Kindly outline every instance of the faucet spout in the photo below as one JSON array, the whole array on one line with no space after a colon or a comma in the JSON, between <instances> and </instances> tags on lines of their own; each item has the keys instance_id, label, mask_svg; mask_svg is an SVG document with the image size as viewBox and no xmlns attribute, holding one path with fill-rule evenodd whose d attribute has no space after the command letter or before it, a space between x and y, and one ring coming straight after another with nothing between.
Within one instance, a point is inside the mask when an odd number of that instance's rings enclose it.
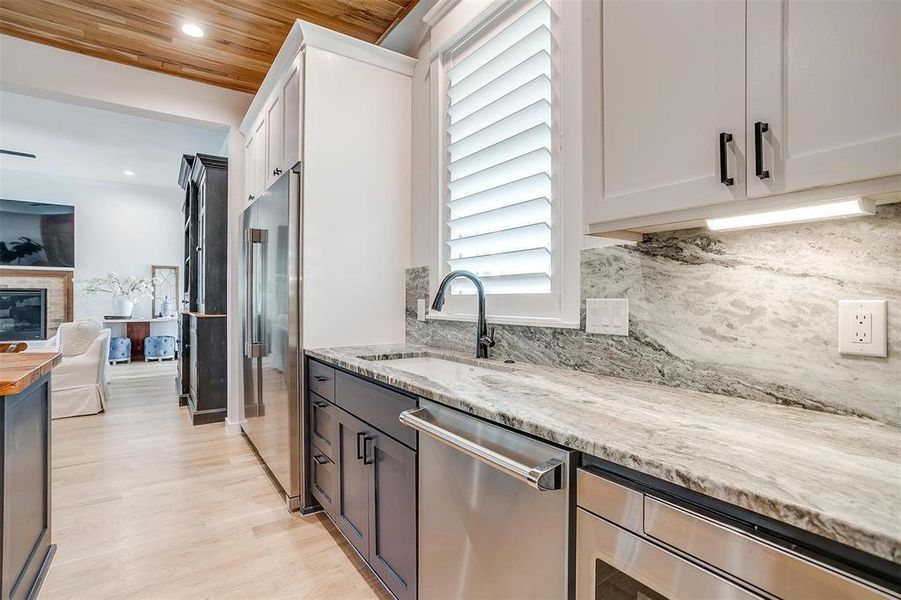
<instances>
[{"instance_id":1,"label":"faucet spout","mask_svg":"<svg viewBox=\"0 0 901 600\"><path fill-rule=\"evenodd\" d=\"M478 299L478 315L476 335L476 358L488 358L488 349L495 346L494 327L489 335L486 317L484 284L473 272L462 270L449 272L440 283L435 297L431 306L432 310L440 311L445 301L446 289L450 282L460 276L471 280L476 287Z\"/></svg>"}]
</instances>

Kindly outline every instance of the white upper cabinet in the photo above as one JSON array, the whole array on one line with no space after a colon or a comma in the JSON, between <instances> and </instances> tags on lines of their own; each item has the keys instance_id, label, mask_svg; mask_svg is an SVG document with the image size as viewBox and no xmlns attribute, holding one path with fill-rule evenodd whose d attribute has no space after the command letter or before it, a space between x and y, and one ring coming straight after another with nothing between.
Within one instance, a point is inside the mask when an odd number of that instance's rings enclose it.
<instances>
[{"instance_id":1,"label":"white upper cabinet","mask_svg":"<svg viewBox=\"0 0 901 600\"><path fill-rule=\"evenodd\" d=\"M255 146L256 140L254 136L249 134L245 139L244 158L244 183L245 201L250 203L254 191L253 186L254 168L255 166L252 158L255 152Z\"/></svg>"},{"instance_id":2,"label":"white upper cabinet","mask_svg":"<svg viewBox=\"0 0 901 600\"><path fill-rule=\"evenodd\" d=\"M301 160L302 137L303 83L303 53L300 53L276 87L271 96L267 98L259 118L248 131L245 146L245 187L247 200L251 201L265 190L285 172Z\"/></svg>"},{"instance_id":3,"label":"white upper cabinet","mask_svg":"<svg viewBox=\"0 0 901 600\"><path fill-rule=\"evenodd\" d=\"M282 140L284 145L282 170L289 169L302 159L303 123L303 75L304 55L300 53L281 88L281 95L285 108L284 115Z\"/></svg>"},{"instance_id":4,"label":"white upper cabinet","mask_svg":"<svg viewBox=\"0 0 901 600\"><path fill-rule=\"evenodd\" d=\"M244 162L244 180L245 198L247 202L251 201L265 189L266 145L266 119L259 119L249 131L245 139Z\"/></svg>"},{"instance_id":5,"label":"white upper cabinet","mask_svg":"<svg viewBox=\"0 0 901 600\"><path fill-rule=\"evenodd\" d=\"M745 2L714 0L651 2L643 0L605 0L602 5L602 149L602 189L600 198L586 200L585 215L588 222L606 221L731 201L745 196L745 77L744 66L745 38ZM720 170L721 157L725 162L725 172Z\"/></svg>"},{"instance_id":6,"label":"white upper cabinet","mask_svg":"<svg viewBox=\"0 0 901 600\"><path fill-rule=\"evenodd\" d=\"M624 229L643 230L710 216L752 211L766 198L766 207L793 206L810 198L898 191L901 181L901 0L602 0L600 25L599 90L585 92L600 97L597 155L586 154L585 169L601 168L595 192L584 195L584 220L593 234Z\"/></svg>"},{"instance_id":7,"label":"white upper cabinet","mask_svg":"<svg viewBox=\"0 0 901 600\"><path fill-rule=\"evenodd\" d=\"M285 104L282 94L276 94L270 101L266 109L265 117L267 122L267 157L265 171L266 188L275 180L282 171L284 155L284 140Z\"/></svg>"},{"instance_id":8,"label":"white upper cabinet","mask_svg":"<svg viewBox=\"0 0 901 600\"><path fill-rule=\"evenodd\" d=\"M265 118L261 118L257 123L253 130L253 136L254 140L252 161L253 169L252 183L253 181L252 193L255 197L260 195L265 189L267 180L266 176L267 156L267 136L268 132L267 127L267 122Z\"/></svg>"},{"instance_id":9,"label":"white upper cabinet","mask_svg":"<svg viewBox=\"0 0 901 600\"><path fill-rule=\"evenodd\" d=\"M748 105L748 195L754 197L901 173L901 0L749 0L748 5L747 85ZM756 157L755 128L761 128L761 165Z\"/></svg>"}]
</instances>

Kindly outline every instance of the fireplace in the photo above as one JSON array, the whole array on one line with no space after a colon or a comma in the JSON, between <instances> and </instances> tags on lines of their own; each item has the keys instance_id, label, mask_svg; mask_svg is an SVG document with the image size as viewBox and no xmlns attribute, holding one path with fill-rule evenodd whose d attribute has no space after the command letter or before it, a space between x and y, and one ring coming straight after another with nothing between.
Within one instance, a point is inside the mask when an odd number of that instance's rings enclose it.
<instances>
[{"instance_id":1,"label":"fireplace","mask_svg":"<svg viewBox=\"0 0 901 600\"><path fill-rule=\"evenodd\" d=\"M0 288L0 341L19 341L42 340L47 339L47 289L24 289Z\"/></svg>"}]
</instances>

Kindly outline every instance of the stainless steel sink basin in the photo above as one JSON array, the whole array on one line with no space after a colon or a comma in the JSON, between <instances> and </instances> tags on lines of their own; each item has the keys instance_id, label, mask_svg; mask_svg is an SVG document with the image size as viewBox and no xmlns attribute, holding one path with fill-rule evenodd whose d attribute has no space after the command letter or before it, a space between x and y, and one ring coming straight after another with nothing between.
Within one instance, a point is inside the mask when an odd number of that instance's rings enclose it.
<instances>
[{"instance_id":1,"label":"stainless steel sink basin","mask_svg":"<svg viewBox=\"0 0 901 600\"><path fill-rule=\"evenodd\" d=\"M488 375L494 372L509 372L515 369L502 365L487 364L473 360L473 364L459 359L430 356L419 356L419 357L387 359L377 361L390 367L438 380L453 380Z\"/></svg>"}]
</instances>

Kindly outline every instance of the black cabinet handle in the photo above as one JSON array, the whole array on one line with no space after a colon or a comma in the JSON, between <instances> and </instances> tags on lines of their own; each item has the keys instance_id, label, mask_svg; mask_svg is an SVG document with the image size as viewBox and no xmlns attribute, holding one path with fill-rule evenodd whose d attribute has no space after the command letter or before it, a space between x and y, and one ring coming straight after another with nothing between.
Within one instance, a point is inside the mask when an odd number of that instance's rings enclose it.
<instances>
[{"instance_id":1,"label":"black cabinet handle","mask_svg":"<svg viewBox=\"0 0 901 600\"><path fill-rule=\"evenodd\" d=\"M248 196L248 201L250 201L254 200L255 196L251 194L249 195Z\"/></svg>"},{"instance_id":2,"label":"black cabinet handle","mask_svg":"<svg viewBox=\"0 0 901 600\"><path fill-rule=\"evenodd\" d=\"M755 130L755 158L756 176L761 179L768 179L770 175L769 171L764 169L763 146L763 133L769 132L769 125L765 122L757 121L754 126Z\"/></svg>"},{"instance_id":3,"label":"black cabinet handle","mask_svg":"<svg viewBox=\"0 0 901 600\"><path fill-rule=\"evenodd\" d=\"M331 462L327 457L321 454L317 454L313 456L314 460L320 465L329 464L327 463Z\"/></svg>"},{"instance_id":4,"label":"black cabinet handle","mask_svg":"<svg viewBox=\"0 0 901 600\"><path fill-rule=\"evenodd\" d=\"M364 459L364 444L365 432L357 432L357 459L360 460Z\"/></svg>"},{"instance_id":5,"label":"black cabinet handle","mask_svg":"<svg viewBox=\"0 0 901 600\"><path fill-rule=\"evenodd\" d=\"M372 464L374 460L373 442L374 438L366 435L363 439L363 464Z\"/></svg>"},{"instance_id":6,"label":"black cabinet handle","mask_svg":"<svg viewBox=\"0 0 901 600\"><path fill-rule=\"evenodd\" d=\"M327 402L323 401L318 401L318 400L313 402L313 405L318 408L327 408L328 404Z\"/></svg>"},{"instance_id":7,"label":"black cabinet handle","mask_svg":"<svg viewBox=\"0 0 901 600\"><path fill-rule=\"evenodd\" d=\"M719 158L720 164L721 184L728 186L732 186L734 183L734 178L728 176L727 151L727 144L733 141L733 137L732 133L722 132L719 135Z\"/></svg>"},{"instance_id":8,"label":"black cabinet handle","mask_svg":"<svg viewBox=\"0 0 901 600\"><path fill-rule=\"evenodd\" d=\"M278 176L279 175L283 172L282 171L280 168L276 168L272 170L272 175Z\"/></svg>"},{"instance_id":9,"label":"black cabinet handle","mask_svg":"<svg viewBox=\"0 0 901 600\"><path fill-rule=\"evenodd\" d=\"M313 378L320 382L324 382L329 380L329 377L321 375L317 375Z\"/></svg>"}]
</instances>

